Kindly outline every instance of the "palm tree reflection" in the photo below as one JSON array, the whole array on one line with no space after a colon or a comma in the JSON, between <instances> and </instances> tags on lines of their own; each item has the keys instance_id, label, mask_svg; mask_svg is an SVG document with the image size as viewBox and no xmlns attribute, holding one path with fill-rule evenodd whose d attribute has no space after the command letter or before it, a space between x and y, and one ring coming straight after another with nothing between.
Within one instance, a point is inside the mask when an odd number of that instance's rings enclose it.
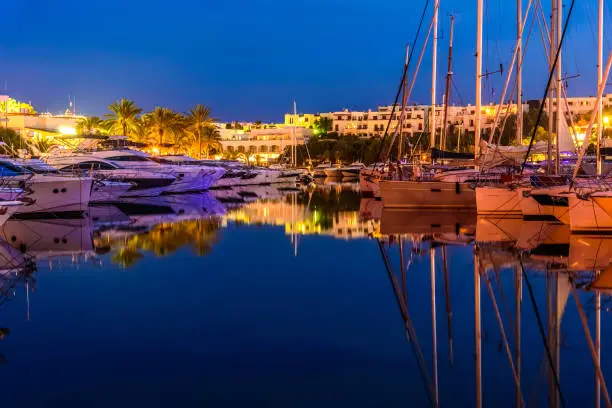
<instances>
[{"instance_id":1,"label":"palm tree reflection","mask_svg":"<svg viewBox=\"0 0 612 408\"><path fill-rule=\"evenodd\" d=\"M133 266L149 252L159 257L171 255L183 247L189 247L198 256L205 256L209 254L217 240L217 234L221 225L219 219L199 219L172 223L162 223L155 226L146 232L119 238L107 237L103 236L96 241L96 247L110 247L112 254L111 261L125 268Z\"/></svg>"}]
</instances>

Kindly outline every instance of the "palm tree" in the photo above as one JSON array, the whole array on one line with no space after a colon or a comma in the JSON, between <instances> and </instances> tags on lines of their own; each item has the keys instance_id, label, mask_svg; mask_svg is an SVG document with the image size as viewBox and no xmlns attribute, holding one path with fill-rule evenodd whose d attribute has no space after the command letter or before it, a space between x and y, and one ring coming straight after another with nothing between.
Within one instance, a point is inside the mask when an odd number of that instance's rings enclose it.
<instances>
[{"instance_id":1,"label":"palm tree","mask_svg":"<svg viewBox=\"0 0 612 408\"><path fill-rule=\"evenodd\" d=\"M168 108L156 107L152 112L148 113L143 116L144 123L149 132L150 135L157 137L160 146L163 142L165 134L176 136L185 130L185 120L180 114Z\"/></svg>"},{"instance_id":2,"label":"palm tree","mask_svg":"<svg viewBox=\"0 0 612 408\"><path fill-rule=\"evenodd\" d=\"M203 145L205 149L205 156L208 157L210 149L213 148L219 151L223 150L222 144L220 142L220 134L218 129L214 126L210 126L204 128L201 135L199 148L201 157L201 149Z\"/></svg>"},{"instance_id":3,"label":"palm tree","mask_svg":"<svg viewBox=\"0 0 612 408\"><path fill-rule=\"evenodd\" d=\"M111 113L105 115L106 121L105 121L108 131L115 134L121 133L124 136L130 136L136 133L139 120L139 116L142 111L133 101L124 98L108 106Z\"/></svg>"},{"instance_id":4,"label":"palm tree","mask_svg":"<svg viewBox=\"0 0 612 408\"><path fill-rule=\"evenodd\" d=\"M79 135L86 135L94 133L100 133L104 128L104 122L100 117L96 116L89 117L84 117L78 121L75 127Z\"/></svg>"},{"instance_id":5,"label":"palm tree","mask_svg":"<svg viewBox=\"0 0 612 408\"><path fill-rule=\"evenodd\" d=\"M32 140L31 142L33 146L32 150L36 150L39 152L36 154L44 153L48 153L51 149L52 147L56 146L56 145L51 138L47 138L39 137L37 138Z\"/></svg>"},{"instance_id":6,"label":"palm tree","mask_svg":"<svg viewBox=\"0 0 612 408\"><path fill-rule=\"evenodd\" d=\"M202 159L202 139L205 129L214 127L214 121L216 120L210 117L211 111L206 105L199 104L190 109L186 116L187 127L187 131L193 135L198 142L198 157Z\"/></svg>"}]
</instances>

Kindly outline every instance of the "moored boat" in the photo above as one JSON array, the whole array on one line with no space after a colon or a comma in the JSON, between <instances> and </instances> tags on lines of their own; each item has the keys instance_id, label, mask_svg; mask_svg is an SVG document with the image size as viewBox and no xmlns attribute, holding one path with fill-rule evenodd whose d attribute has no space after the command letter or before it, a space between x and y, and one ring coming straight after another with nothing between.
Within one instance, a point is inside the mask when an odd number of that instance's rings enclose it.
<instances>
[{"instance_id":1,"label":"moored boat","mask_svg":"<svg viewBox=\"0 0 612 408\"><path fill-rule=\"evenodd\" d=\"M585 233L594 232L604 234L612 234L612 191L602 191L585 195L573 194L568 197L570 230L574 233Z\"/></svg>"},{"instance_id":2,"label":"moored boat","mask_svg":"<svg viewBox=\"0 0 612 408\"><path fill-rule=\"evenodd\" d=\"M342 176L342 177L349 178L355 178L359 177L361 170L366 166L362 163L358 162L354 162L348 166L342 167L339 169Z\"/></svg>"},{"instance_id":3,"label":"moored boat","mask_svg":"<svg viewBox=\"0 0 612 408\"><path fill-rule=\"evenodd\" d=\"M475 190L467 183L455 182L423 181L401 180L382 180L379 182L380 190L380 194L384 207L407 208L476 208L476 199Z\"/></svg>"}]
</instances>

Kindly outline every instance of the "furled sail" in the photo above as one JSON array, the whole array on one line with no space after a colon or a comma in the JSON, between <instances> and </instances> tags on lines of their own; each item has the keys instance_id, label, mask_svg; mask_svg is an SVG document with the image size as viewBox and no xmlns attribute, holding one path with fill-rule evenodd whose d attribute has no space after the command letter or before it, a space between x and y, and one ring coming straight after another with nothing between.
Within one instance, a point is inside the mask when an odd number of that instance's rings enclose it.
<instances>
[{"instance_id":1,"label":"furled sail","mask_svg":"<svg viewBox=\"0 0 612 408\"><path fill-rule=\"evenodd\" d=\"M528 150L528 146L501 146L488 143L482 139L479 160L479 165L485 168L489 168L502 165L518 166L522 163ZM547 142L541 141L533 144L530 154L543 153L547 152Z\"/></svg>"}]
</instances>

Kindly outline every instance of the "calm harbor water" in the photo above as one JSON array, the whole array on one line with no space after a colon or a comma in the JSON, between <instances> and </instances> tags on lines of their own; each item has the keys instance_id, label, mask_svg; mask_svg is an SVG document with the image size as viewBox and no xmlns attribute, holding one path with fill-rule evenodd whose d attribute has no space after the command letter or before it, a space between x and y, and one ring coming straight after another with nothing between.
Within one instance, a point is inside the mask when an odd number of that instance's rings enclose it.
<instances>
[{"instance_id":1,"label":"calm harbor water","mask_svg":"<svg viewBox=\"0 0 612 408\"><path fill-rule=\"evenodd\" d=\"M361 198L352 184L284 191L270 187L128 202L118 207L94 207L83 220L12 220L4 224L0 292L0 377L4 407L242 406L285 407L521 406L606 406L607 375L612 369L612 325L609 321L608 278L612 237L571 236L563 226L545 223L478 219L472 213L383 212L378 201ZM602 388L598 396L596 366L601 369ZM597 357L599 335L602 353Z\"/></svg>"}]
</instances>

